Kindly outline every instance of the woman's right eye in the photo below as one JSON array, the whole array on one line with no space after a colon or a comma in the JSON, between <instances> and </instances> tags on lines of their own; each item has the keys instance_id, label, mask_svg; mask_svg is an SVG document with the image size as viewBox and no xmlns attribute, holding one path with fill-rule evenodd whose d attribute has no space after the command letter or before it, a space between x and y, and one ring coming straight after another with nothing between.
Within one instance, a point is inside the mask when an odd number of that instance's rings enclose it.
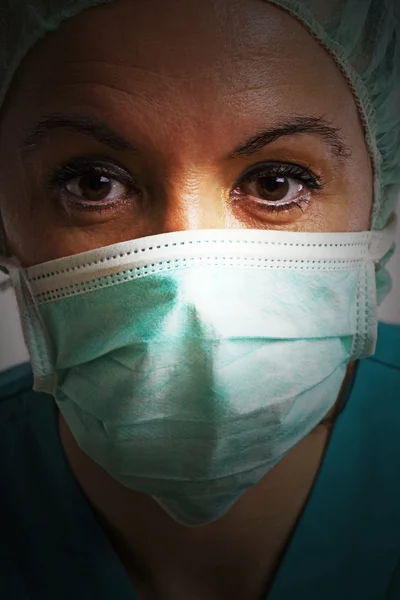
<instances>
[{"instance_id":1,"label":"woman's right eye","mask_svg":"<svg viewBox=\"0 0 400 600\"><path fill-rule=\"evenodd\" d=\"M75 178L65 184L65 190L72 195L86 202L94 203L98 202L103 203L107 203L127 194L128 190L126 185L116 179L103 175L96 175L86 175Z\"/></svg>"},{"instance_id":2,"label":"woman's right eye","mask_svg":"<svg viewBox=\"0 0 400 600\"><path fill-rule=\"evenodd\" d=\"M137 197L140 193L132 176L125 169L107 161L96 161L85 159L77 159L69 163L57 167L51 176L49 183L50 191L68 205L72 204L76 207L85 210L95 209L97 211L115 206L133 195Z\"/></svg>"}]
</instances>

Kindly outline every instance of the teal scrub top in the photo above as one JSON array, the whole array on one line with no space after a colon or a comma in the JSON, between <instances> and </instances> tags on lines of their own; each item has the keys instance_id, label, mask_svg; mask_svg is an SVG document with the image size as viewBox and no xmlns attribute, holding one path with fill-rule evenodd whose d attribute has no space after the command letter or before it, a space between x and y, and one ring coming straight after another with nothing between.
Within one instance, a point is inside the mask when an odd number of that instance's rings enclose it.
<instances>
[{"instance_id":1,"label":"teal scrub top","mask_svg":"<svg viewBox=\"0 0 400 600\"><path fill-rule=\"evenodd\" d=\"M342 411L335 424L329 444L309 499L293 534L266 600L400 600L400 327L380 323L377 352L372 358L361 360ZM78 485L65 458L58 434L56 405L50 396L32 391L32 373L29 365L22 365L0 374L0 599L13 600L133 600L137 597L123 567Z\"/></svg>"}]
</instances>

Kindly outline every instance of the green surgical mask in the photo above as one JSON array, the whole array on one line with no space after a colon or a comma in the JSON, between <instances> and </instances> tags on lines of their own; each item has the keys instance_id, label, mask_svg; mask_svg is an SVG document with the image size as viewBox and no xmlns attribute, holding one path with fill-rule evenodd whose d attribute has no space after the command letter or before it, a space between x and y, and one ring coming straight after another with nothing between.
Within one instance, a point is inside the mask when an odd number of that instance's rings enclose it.
<instances>
[{"instance_id":1,"label":"green surgical mask","mask_svg":"<svg viewBox=\"0 0 400 600\"><path fill-rule=\"evenodd\" d=\"M192 526L211 522L222 516L249 487L255 484L325 417L337 400L349 362L374 354L377 332L376 264L390 249L394 237L393 226L382 232L329 234L247 230L203 230L164 234L122 243L24 269L14 259L3 261L10 273L17 297L35 377L35 389L51 393L81 449L126 487L151 495L176 521Z\"/></svg>"}]
</instances>

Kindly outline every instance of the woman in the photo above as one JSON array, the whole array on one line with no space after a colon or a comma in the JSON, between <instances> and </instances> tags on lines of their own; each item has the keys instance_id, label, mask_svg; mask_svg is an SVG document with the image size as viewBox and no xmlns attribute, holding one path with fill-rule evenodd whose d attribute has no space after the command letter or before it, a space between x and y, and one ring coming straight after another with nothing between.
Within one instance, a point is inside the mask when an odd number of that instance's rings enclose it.
<instances>
[{"instance_id":1,"label":"woman","mask_svg":"<svg viewBox=\"0 0 400 600\"><path fill-rule=\"evenodd\" d=\"M1 375L1 553L0 590L4 599L135 599L398 599L400 592L399 388L400 328L380 324L377 347L376 305L391 288L385 266L393 251L393 215L400 185L400 88L399 7L398 2L214 0L14 1L1 3L0 211L4 230L3 268L8 272L16 292L32 366L19 367Z\"/></svg>"}]
</instances>

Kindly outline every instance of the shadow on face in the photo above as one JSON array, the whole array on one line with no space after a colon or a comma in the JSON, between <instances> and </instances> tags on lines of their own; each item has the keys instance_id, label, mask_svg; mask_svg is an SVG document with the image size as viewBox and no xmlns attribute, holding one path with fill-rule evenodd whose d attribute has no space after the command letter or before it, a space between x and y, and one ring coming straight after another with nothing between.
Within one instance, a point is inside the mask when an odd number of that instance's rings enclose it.
<instances>
[{"instance_id":1,"label":"shadow on face","mask_svg":"<svg viewBox=\"0 0 400 600\"><path fill-rule=\"evenodd\" d=\"M122 241L170 231L211 228L247 228L331 232L368 230L372 200L372 172L357 108L348 85L331 57L291 15L263 0L117 0L111 4L86 10L38 43L21 65L2 111L0 134L0 157L1 171L0 208L10 248L26 266Z\"/></svg>"}]
</instances>

